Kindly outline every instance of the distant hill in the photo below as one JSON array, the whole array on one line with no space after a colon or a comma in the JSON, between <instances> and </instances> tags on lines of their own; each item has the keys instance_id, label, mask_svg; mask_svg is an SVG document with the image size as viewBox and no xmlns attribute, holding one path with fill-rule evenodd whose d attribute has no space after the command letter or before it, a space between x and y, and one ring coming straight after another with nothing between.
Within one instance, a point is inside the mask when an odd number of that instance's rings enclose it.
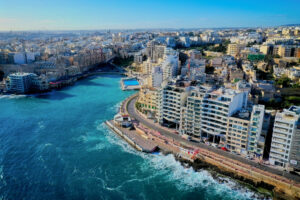
<instances>
[{"instance_id":1,"label":"distant hill","mask_svg":"<svg viewBox=\"0 0 300 200\"><path fill-rule=\"evenodd\" d=\"M293 26L300 26L300 24L287 24L285 25L281 25L284 26L288 27Z\"/></svg>"}]
</instances>

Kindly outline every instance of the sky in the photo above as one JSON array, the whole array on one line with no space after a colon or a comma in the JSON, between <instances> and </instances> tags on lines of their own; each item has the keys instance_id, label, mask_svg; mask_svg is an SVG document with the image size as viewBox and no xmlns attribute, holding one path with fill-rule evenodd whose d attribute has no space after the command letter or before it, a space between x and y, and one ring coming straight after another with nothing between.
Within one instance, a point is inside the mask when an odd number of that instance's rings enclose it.
<instances>
[{"instance_id":1,"label":"sky","mask_svg":"<svg viewBox=\"0 0 300 200\"><path fill-rule=\"evenodd\" d=\"M0 31L21 30L82 30L115 29L174 28L213 28L236 27L265 27L289 24L300 24L300 0L0 0Z\"/></svg>"}]
</instances>

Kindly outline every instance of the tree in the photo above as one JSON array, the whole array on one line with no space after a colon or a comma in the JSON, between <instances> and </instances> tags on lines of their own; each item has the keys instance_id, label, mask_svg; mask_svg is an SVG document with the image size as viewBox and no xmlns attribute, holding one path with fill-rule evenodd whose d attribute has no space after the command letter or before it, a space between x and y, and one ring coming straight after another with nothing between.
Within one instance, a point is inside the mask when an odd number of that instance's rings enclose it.
<instances>
[{"instance_id":1,"label":"tree","mask_svg":"<svg viewBox=\"0 0 300 200\"><path fill-rule=\"evenodd\" d=\"M287 76L282 76L282 77L276 80L276 85L278 85L284 87L290 87L292 80L291 82L291 78L290 80Z\"/></svg>"}]
</instances>

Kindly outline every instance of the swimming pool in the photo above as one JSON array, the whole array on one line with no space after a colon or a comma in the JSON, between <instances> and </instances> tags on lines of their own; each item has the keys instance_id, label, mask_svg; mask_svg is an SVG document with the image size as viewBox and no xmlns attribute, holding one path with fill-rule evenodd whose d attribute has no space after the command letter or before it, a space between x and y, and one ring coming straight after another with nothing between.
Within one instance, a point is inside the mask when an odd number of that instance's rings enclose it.
<instances>
[{"instance_id":1,"label":"swimming pool","mask_svg":"<svg viewBox=\"0 0 300 200\"><path fill-rule=\"evenodd\" d=\"M135 79L131 79L133 80L123 80L124 85L127 86L138 86L139 84L139 82Z\"/></svg>"}]
</instances>

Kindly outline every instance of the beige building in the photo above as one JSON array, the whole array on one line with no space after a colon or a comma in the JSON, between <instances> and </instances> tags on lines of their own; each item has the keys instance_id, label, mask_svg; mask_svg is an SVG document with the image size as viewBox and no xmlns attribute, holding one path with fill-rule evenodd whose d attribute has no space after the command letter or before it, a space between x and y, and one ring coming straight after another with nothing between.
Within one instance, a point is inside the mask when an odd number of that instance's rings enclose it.
<instances>
[{"instance_id":1,"label":"beige building","mask_svg":"<svg viewBox=\"0 0 300 200\"><path fill-rule=\"evenodd\" d=\"M142 112L146 114L153 115L150 117L154 117L157 112L158 108L158 90L157 90L154 88L141 88L139 92L139 97L137 102L139 103L141 107L140 107Z\"/></svg>"},{"instance_id":2,"label":"beige building","mask_svg":"<svg viewBox=\"0 0 300 200\"><path fill-rule=\"evenodd\" d=\"M278 47L278 55L282 57L289 57L291 56L292 48L289 46L284 46L282 45Z\"/></svg>"},{"instance_id":3,"label":"beige building","mask_svg":"<svg viewBox=\"0 0 300 200\"><path fill-rule=\"evenodd\" d=\"M229 118L227 126L226 139L226 143L228 148L237 152L241 153L246 152L247 148L249 127L250 125L250 115L249 111L244 113L239 113Z\"/></svg>"},{"instance_id":4,"label":"beige building","mask_svg":"<svg viewBox=\"0 0 300 200\"><path fill-rule=\"evenodd\" d=\"M235 43L232 43L228 45L227 54L235 57L239 55L240 49L240 45Z\"/></svg>"}]
</instances>

